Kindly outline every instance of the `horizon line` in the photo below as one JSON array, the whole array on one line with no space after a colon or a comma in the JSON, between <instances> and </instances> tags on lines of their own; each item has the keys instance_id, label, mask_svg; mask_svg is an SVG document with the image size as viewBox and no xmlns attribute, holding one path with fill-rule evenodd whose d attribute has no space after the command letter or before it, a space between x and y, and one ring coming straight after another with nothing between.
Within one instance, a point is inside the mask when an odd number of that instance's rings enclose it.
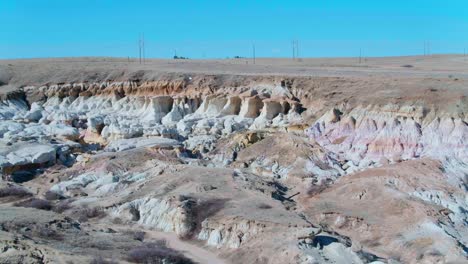
<instances>
[{"instance_id":1,"label":"horizon line","mask_svg":"<svg viewBox=\"0 0 468 264\"><path fill-rule=\"evenodd\" d=\"M302 57L300 56L295 58L294 60L307 59L325 59L348 58L393 58L416 57L421 57L444 56L467 56L468 54L460 53L435 53L426 55L422 54L403 55L375 56L323 56L325 57L315 56L314 57L308 56ZM58 56L56 57L52 56L47 57L28 57L24 58L20 57L0 58L0 60L23 60L46 59L63 59L86 58L117 59L126 59L124 60L132 59L139 60L139 57L129 56L125 57L117 56ZM199 60L232 60L253 59L253 57L243 57L235 58L235 56L228 56L224 57L217 57L205 58L195 57L191 58L186 56L185 59L176 59L173 57L148 57L144 60L174 60L178 61ZM294 59L291 57L283 56L277 57L255 56L256 59Z\"/></svg>"}]
</instances>

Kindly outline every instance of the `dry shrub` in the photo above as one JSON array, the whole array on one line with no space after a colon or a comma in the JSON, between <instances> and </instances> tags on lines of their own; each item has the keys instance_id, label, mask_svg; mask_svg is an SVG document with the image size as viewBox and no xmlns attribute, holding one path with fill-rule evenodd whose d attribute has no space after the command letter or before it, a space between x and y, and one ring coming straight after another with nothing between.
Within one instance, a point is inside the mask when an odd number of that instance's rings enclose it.
<instances>
[{"instance_id":1,"label":"dry shrub","mask_svg":"<svg viewBox=\"0 0 468 264\"><path fill-rule=\"evenodd\" d=\"M27 207L32 208L43 210L51 210L52 208L52 206L50 202L46 200L34 198L32 198L25 201L21 202L15 204L15 206L23 207Z\"/></svg>"},{"instance_id":2,"label":"dry shrub","mask_svg":"<svg viewBox=\"0 0 468 264\"><path fill-rule=\"evenodd\" d=\"M306 194L310 197L314 196L320 193L326 189L328 187L324 184L320 185L312 185L308 187Z\"/></svg>"},{"instance_id":3,"label":"dry shrub","mask_svg":"<svg viewBox=\"0 0 468 264\"><path fill-rule=\"evenodd\" d=\"M259 209L270 209L273 207L265 203L260 203L258 206Z\"/></svg>"},{"instance_id":4,"label":"dry shrub","mask_svg":"<svg viewBox=\"0 0 468 264\"><path fill-rule=\"evenodd\" d=\"M159 241L148 243L144 243L140 246L137 247L130 250L127 256L128 261L136 263L142 263L161 264L165 263L178 264L189 264L194 262L189 259L179 252L173 249L168 248L164 240L159 240Z\"/></svg>"},{"instance_id":5,"label":"dry shrub","mask_svg":"<svg viewBox=\"0 0 468 264\"><path fill-rule=\"evenodd\" d=\"M138 231L130 230L126 230L128 231L123 232L127 235L131 237L135 240L140 241L142 242L144 239L146 233L143 231Z\"/></svg>"},{"instance_id":6,"label":"dry shrub","mask_svg":"<svg viewBox=\"0 0 468 264\"><path fill-rule=\"evenodd\" d=\"M18 197L27 197L32 195L29 191L24 188L23 188L16 186L7 186L9 187L0 188L0 198L3 197L13 196Z\"/></svg>"},{"instance_id":7,"label":"dry shrub","mask_svg":"<svg viewBox=\"0 0 468 264\"><path fill-rule=\"evenodd\" d=\"M62 213L67 210L72 208L71 204L70 206L71 201L69 200L64 200L59 202L54 206L52 210L57 213Z\"/></svg>"},{"instance_id":8,"label":"dry shrub","mask_svg":"<svg viewBox=\"0 0 468 264\"><path fill-rule=\"evenodd\" d=\"M32 233L33 235L44 239L51 240L63 240L63 236L57 232L57 231L44 226L37 226L33 228Z\"/></svg>"},{"instance_id":9,"label":"dry shrub","mask_svg":"<svg viewBox=\"0 0 468 264\"><path fill-rule=\"evenodd\" d=\"M64 198L63 196L55 192L48 190L50 191L47 191L44 195L45 199L48 200L59 200Z\"/></svg>"},{"instance_id":10,"label":"dry shrub","mask_svg":"<svg viewBox=\"0 0 468 264\"><path fill-rule=\"evenodd\" d=\"M89 208L85 207L80 210L77 211L77 217L79 221L84 222L85 222L92 218L101 218L105 216L106 215L103 209L98 207Z\"/></svg>"}]
</instances>

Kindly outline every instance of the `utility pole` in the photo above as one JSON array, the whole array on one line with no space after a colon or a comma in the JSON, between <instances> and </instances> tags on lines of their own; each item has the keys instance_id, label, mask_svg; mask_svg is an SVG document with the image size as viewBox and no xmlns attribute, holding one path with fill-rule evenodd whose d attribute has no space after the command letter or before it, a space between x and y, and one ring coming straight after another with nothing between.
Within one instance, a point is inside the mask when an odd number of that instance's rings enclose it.
<instances>
[{"instance_id":1,"label":"utility pole","mask_svg":"<svg viewBox=\"0 0 468 264\"><path fill-rule=\"evenodd\" d=\"M142 64L142 60L144 64L145 56L145 48L144 33L141 33L139 37L139 64Z\"/></svg>"},{"instance_id":2,"label":"utility pole","mask_svg":"<svg viewBox=\"0 0 468 264\"><path fill-rule=\"evenodd\" d=\"M255 64L256 60L256 56L255 52L256 52L255 48L255 44L253 42L252 46L253 58L253 64Z\"/></svg>"},{"instance_id":3,"label":"utility pole","mask_svg":"<svg viewBox=\"0 0 468 264\"><path fill-rule=\"evenodd\" d=\"M142 48L143 60L143 64L145 64L145 43L144 32L142 35Z\"/></svg>"},{"instance_id":4,"label":"utility pole","mask_svg":"<svg viewBox=\"0 0 468 264\"><path fill-rule=\"evenodd\" d=\"M300 41L296 40L296 46L295 44L296 52L296 57L298 61L299 59L299 42Z\"/></svg>"},{"instance_id":5,"label":"utility pole","mask_svg":"<svg viewBox=\"0 0 468 264\"><path fill-rule=\"evenodd\" d=\"M430 42L428 41L424 41L424 56L429 56L431 55L431 51Z\"/></svg>"},{"instance_id":6,"label":"utility pole","mask_svg":"<svg viewBox=\"0 0 468 264\"><path fill-rule=\"evenodd\" d=\"M361 64L362 58L362 48L360 48L360 49L359 53L360 51L359 56L359 64Z\"/></svg>"},{"instance_id":7,"label":"utility pole","mask_svg":"<svg viewBox=\"0 0 468 264\"><path fill-rule=\"evenodd\" d=\"M295 59L295 44L293 39L292 41L292 56L293 62Z\"/></svg>"},{"instance_id":8,"label":"utility pole","mask_svg":"<svg viewBox=\"0 0 468 264\"><path fill-rule=\"evenodd\" d=\"M299 47L298 40L292 40L292 58L294 62L297 58L298 60L299 55L297 54L299 54L299 50L298 45Z\"/></svg>"},{"instance_id":9,"label":"utility pole","mask_svg":"<svg viewBox=\"0 0 468 264\"><path fill-rule=\"evenodd\" d=\"M139 36L139 40L138 44L139 48L139 64L141 64L142 51L141 46L141 36Z\"/></svg>"},{"instance_id":10,"label":"utility pole","mask_svg":"<svg viewBox=\"0 0 468 264\"><path fill-rule=\"evenodd\" d=\"M293 61L295 61L298 57L297 40L293 40L292 42L293 56Z\"/></svg>"},{"instance_id":11,"label":"utility pole","mask_svg":"<svg viewBox=\"0 0 468 264\"><path fill-rule=\"evenodd\" d=\"M429 56L431 55L431 51L430 42L428 41L424 41L424 56Z\"/></svg>"}]
</instances>

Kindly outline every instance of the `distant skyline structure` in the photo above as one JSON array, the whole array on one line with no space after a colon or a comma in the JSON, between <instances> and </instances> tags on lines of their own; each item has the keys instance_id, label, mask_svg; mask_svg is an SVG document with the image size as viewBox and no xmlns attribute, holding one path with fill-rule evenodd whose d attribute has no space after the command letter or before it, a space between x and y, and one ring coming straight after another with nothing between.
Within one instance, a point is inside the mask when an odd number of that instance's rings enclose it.
<instances>
[{"instance_id":1,"label":"distant skyline structure","mask_svg":"<svg viewBox=\"0 0 468 264\"><path fill-rule=\"evenodd\" d=\"M362 50L360 47L359 52L359 64L361 64L362 60Z\"/></svg>"},{"instance_id":2,"label":"distant skyline structure","mask_svg":"<svg viewBox=\"0 0 468 264\"><path fill-rule=\"evenodd\" d=\"M293 60L299 59L299 41L297 40L293 40L292 43L292 50L293 54L292 56Z\"/></svg>"},{"instance_id":3,"label":"distant skyline structure","mask_svg":"<svg viewBox=\"0 0 468 264\"><path fill-rule=\"evenodd\" d=\"M252 52L253 64L257 63L256 62L256 54L255 45L253 42L252 47Z\"/></svg>"},{"instance_id":4,"label":"distant skyline structure","mask_svg":"<svg viewBox=\"0 0 468 264\"><path fill-rule=\"evenodd\" d=\"M145 44L144 33L142 33L141 35L140 33L139 43L138 41L139 47L139 64L145 63Z\"/></svg>"},{"instance_id":5,"label":"distant skyline structure","mask_svg":"<svg viewBox=\"0 0 468 264\"><path fill-rule=\"evenodd\" d=\"M366 57L420 55L429 55L449 53L462 55L463 49L468 47L468 0L401 0L385 1L365 0L357 1L345 0L321 1L293 0L289 1L273 0L248 1L250 0L222 1L209 0L189 1L178 0L168 1L138 0L134 1L114 0L41 1L31 0L3 0L0 4L0 58L74 57L83 56L99 56L135 58L142 63L149 58L172 58L175 50L182 56L195 59L202 58L250 57L252 41L256 48L256 57L291 57L291 47L293 59L312 57L356 57L356 50L365 50ZM138 50L135 49L135 37L143 32L145 36L139 36ZM70 19L71 13L80 15L78 19Z\"/></svg>"}]
</instances>

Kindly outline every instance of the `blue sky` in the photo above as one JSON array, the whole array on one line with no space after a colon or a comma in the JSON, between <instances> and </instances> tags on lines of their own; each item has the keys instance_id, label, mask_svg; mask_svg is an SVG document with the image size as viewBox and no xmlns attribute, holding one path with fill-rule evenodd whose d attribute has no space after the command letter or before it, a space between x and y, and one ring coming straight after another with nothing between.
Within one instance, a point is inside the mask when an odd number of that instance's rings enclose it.
<instances>
[{"instance_id":1,"label":"blue sky","mask_svg":"<svg viewBox=\"0 0 468 264\"><path fill-rule=\"evenodd\" d=\"M425 40L430 43L432 53L463 53L464 48L468 49L468 0L283 0L240 0L236 1L222 0L167 0L163 1L82 0L0 0L0 58L95 56L138 57L138 38L140 33L145 33L147 57L169 58L177 50L178 55L194 58L222 58L236 56L250 56L252 43L256 45L257 57L288 57L292 55L291 40L298 39L300 56L309 57L357 56L361 48L364 56L385 56L423 54Z\"/></svg>"}]
</instances>

